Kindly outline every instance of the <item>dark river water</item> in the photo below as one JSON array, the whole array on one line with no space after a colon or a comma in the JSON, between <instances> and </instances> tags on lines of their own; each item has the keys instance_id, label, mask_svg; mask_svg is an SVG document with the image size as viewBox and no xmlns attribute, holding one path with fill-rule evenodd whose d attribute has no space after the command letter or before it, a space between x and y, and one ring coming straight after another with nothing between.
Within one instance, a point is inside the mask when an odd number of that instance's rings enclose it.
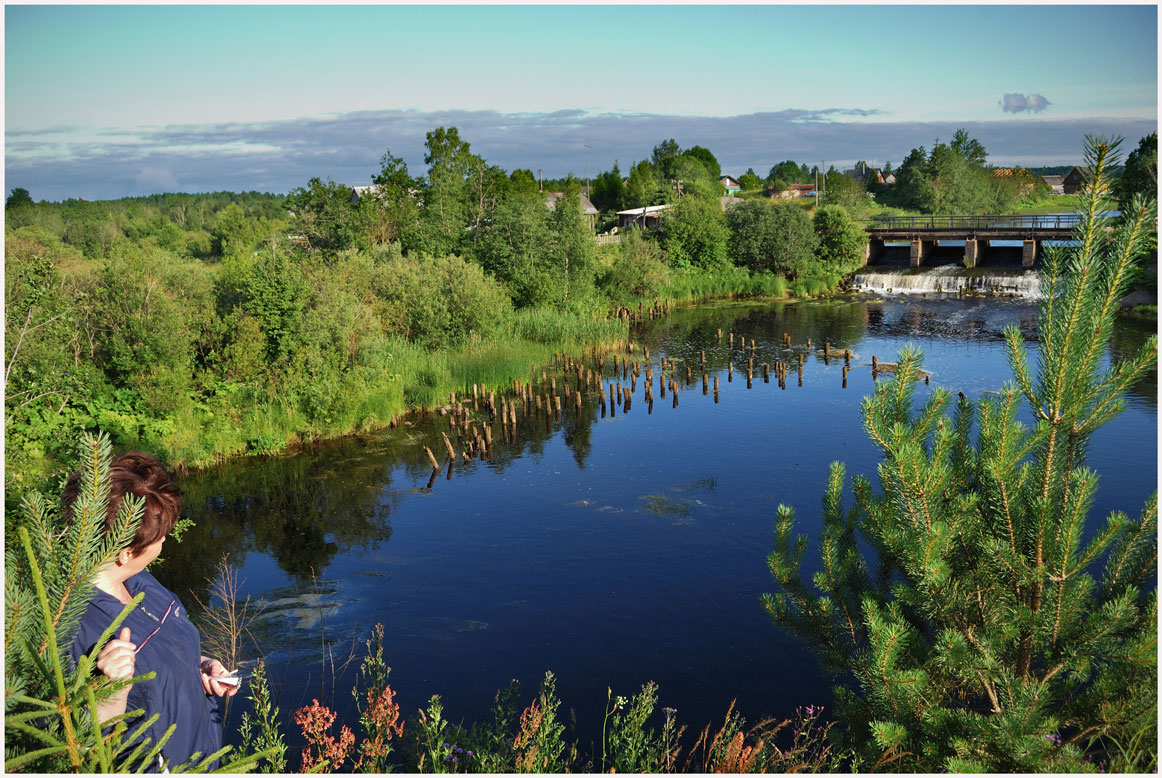
<instances>
[{"instance_id":1,"label":"dark river water","mask_svg":"<svg viewBox=\"0 0 1162 778\"><path fill-rule=\"evenodd\" d=\"M651 679L659 684L659 705L677 708L677 718L695 731L722 718L733 699L747 720L788 716L797 706L830 704L830 682L805 648L770 623L760 605L760 594L774 590L766 565L778 503L795 506L800 531L815 536L829 463L841 459L851 474L874 474L879 456L860 425L859 401L872 390L871 356L890 362L907 341L923 346L932 386L917 385L920 401L939 385L975 398L999 389L1009 375L1001 336L1007 324L1019 326L1031 348L1037 330L1034 304L1001 300L932 299L706 305L643 324L635 334L638 360L645 345L656 370L662 355L692 367L694 382L682 387L676 409L668 392L648 411L640 379L629 411L603 416L594 395L586 398L580 417L569 403L561 421L521 416L515 443L494 438L494 457L432 472L424 444L446 461L442 437L449 421L435 414L401 429L323 445L286 456L238 461L184 479L184 514L197 522L156 571L196 611L195 595L208 602L208 581L224 554L243 582L243 593L266 606L252 632L273 673L283 715L317 697L349 716L356 663L341 665L380 622L385 626L385 658L407 722L432 694L441 694L448 718L469 723L486 717L496 691L518 678L526 705L546 669L556 673L566 725L573 708L582 745L599 738L607 687L627 697ZM1094 437L1089 463L1102 477L1091 525L1116 508L1136 515L1157 481L1156 373L1152 373L1129 394L1127 410ZM1107 356L1124 358L1140 345L1153 327L1122 323ZM792 363L784 387L763 381L759 364L780 359ZM822 359L822 343L855 351L845 389L842 358ZM748 390L744 366L755 339L755 380ZM699 352L705 350L711 392L702 394ZM801 386L794 367L804 352ZM236 729L236 705L227 730Z\"/></svg>"}]
</instances>

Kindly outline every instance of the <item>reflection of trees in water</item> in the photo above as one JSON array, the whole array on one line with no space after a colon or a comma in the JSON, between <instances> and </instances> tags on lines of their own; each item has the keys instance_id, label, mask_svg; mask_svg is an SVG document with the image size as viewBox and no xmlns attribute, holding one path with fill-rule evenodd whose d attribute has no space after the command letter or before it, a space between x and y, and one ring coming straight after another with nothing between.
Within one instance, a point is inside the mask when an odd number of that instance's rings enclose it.
<instances>
[{"instance_id":1,"label":"reflection of trees in water","mask_svg":"<svg viewBox=\"0 0 1162 778\"><path fill-rule=\"evenodd\" d=\"M183 591L194 593L206 603L209 582L221 557L240 567L247 553L269 554L285 572L303 580L321 572L337 554L359 546L370 548L390 538L391 530L388 520L394 501L384 496L384 486L390 483L394 454L379 441L346 440L323 447L314 447L294 455L235 461L182 479L183 515L197 522L173 549L167 548L166 561L158 570L159 578Z\"/></svg>"},{"instance_id":2,"label":"reflection of trees in water","mask_svg":"<svg viewBox=\"0 0 1162 778\"><path fill-rule=\"evenodd\" d=\"M1110 360L1115 363L1133 358L1149 336L1156 333L1156 321L1133 315L1122 315L1118 319L1108 345ZM1128 388L1129 394L1148 403L1152 407L1157 407L1157 368L1156 364Z\"/></svg>"},{"instance_id":3,"label":"reflection of trees in water","mask_svg":"<svg viewBox=\"0 0 1162 778\"><path fill-rule=\"evenodd\" d=\"M729 305L677 310L669 318L644 322L636 339L651 350L651 357L656 365L662 354L679 361L682 376L686 365L690 366L696 382L700 374L700 351L706 351L707 372L723 371L732 360L737 371L750 357L749 340L756 340L755 365L791 357L782 347L784 333L789 334L793 352L804 349L807 340L811 339L813 351L819 351L828 340L835 349L852 347L861 340L866 330L867 303L837 300L755 305ZM735 332L734 349L729 346L729 334ZM741 337L747 338L747 347L744 352ZM717 329L722 329L721 343L717 337Z\"/></svg>"}]
</instances>

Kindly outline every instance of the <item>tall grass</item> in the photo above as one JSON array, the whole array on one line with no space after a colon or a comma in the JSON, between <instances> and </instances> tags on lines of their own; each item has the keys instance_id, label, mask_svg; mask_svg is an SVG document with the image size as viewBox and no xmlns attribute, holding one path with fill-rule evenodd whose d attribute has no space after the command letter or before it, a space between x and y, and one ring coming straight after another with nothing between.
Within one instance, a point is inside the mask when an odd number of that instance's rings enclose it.
<instances>
[{"instance_id":1,"label":"tall grass","mask_svg":"<svg viewBox=\"0 0 1162 778\"><path fill-rule=\"evenodd\" d=\"M718 298L729 297L760 296L783 297L787 290L787 283L783 276L766 272L752 273L745 268L733 267L727 270L710 273L696 271L674 274L665 294L670 298L682 302L696 302Z\"/></svg>"}]
</instances>

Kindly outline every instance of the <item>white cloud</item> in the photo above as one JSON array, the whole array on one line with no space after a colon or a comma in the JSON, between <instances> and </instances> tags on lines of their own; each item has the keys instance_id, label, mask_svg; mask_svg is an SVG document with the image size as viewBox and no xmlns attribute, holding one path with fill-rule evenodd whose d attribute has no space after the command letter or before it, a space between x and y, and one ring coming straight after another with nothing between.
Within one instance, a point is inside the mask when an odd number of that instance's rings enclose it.
<instances>
[{"instance_id":1,"label":"white cloud","mask_svg":"<svg viewBox=\"0 0 1162 778\"><path fill-rule=\"evenodd\" d=\"M1029 112L1040 113L1052 103L1040 94L1034 93L1027 95L1016 93L1006 93L998 104L1004 112L1013 113Z\"/></svg>"}]
</instances>

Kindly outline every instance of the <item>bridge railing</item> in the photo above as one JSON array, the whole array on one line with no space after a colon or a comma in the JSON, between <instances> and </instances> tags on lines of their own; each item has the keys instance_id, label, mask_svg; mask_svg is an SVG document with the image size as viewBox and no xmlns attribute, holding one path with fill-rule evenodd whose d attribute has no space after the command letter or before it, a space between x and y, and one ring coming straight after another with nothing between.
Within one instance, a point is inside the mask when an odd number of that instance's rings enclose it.
<instances>
[{"instance_id":1,"label":"bridge railing","mask_svg":"<svg viewBox=\"0 0 1162 778\"><path fill-rule=\"evenodd\" d=\"M1058 214L1054 215L962 215L940 216L895 216L877 217L868 222L868 229L874 231L949 230L978 230L991 229L1014 230L1071 230L1079 223L1081 216L1077 214Z\"/></svg>"}]
</instances>

